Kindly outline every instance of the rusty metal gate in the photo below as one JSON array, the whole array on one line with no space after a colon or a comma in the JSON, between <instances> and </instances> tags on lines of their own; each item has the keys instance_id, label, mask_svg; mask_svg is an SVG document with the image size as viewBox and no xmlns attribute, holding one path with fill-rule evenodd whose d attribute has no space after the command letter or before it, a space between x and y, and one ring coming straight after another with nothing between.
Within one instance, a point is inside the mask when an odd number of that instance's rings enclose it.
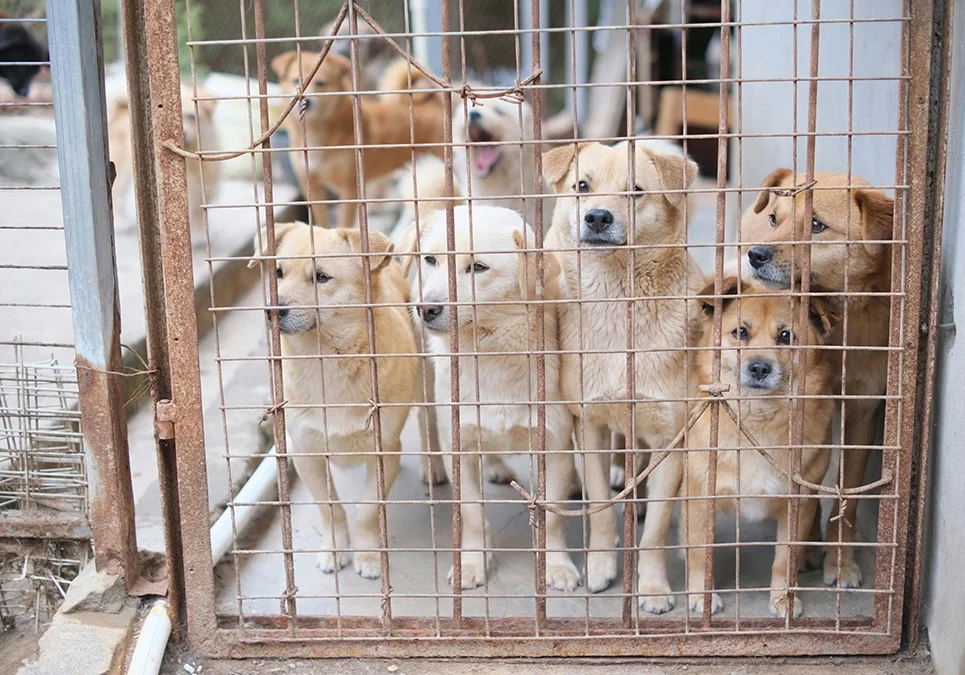
<instances>
[{"instance_id":1,"label":"rusty metal gate","mask_svg":"<svg viewBox=\"0 0 965 675\"><path fill-rule=\"evenodd\" d=\"M287 24L262 0L238 3L235 37L199 40L187 21L188 63L178 61L178 19L173 0L122 3L140 221L145 273L165 507L172 611L191 649L219 656L718 656L889 653L915 643L944 159L946 12L951 2L917 0L883 3L790 0L766 10L750 2L680 3L670 12L634 2L569 3L563 16L534 0L479 19L466 2L346 3L332 7L330 26L304 24L295 1ZM254 301L222 306L211 290L218 367L246 362L271 383L267 401L219 386L219 414L258 410L271 422L278 496L236 497L226 505L230 543L224 562L212 549L208 480L210 448L218 447L230 479L233 455L229 435L205 438L191 248L204 246L209 266L233 257L212 246L212 217L225 212L258 243L250 256L265 290ZM786 442L771 441L744 403L753 395L743 377L778 378L787 415ZM703 261L704 284L687 265L683 285L658 292L638 289L637 262L684 251ZM241 101L250 142L219 146L204 123L207 107ZM753 307L789 308L768 360L741 364L741 349L755 355ZM244 84L235 92L205 90L204 50L236 54ZM248 192L227 202L213 199L210 167L240 156L248 163ZM529 222L509 249L485 225L500 219L484 210L483 199L518 203ZM600 299L580 271L618 254L631 290ZM719 32L719 69L696 79L687 64L688 40L703 28ZM704 342L643 343L634 336L669 316L687 317L680 332L705 330ZM526 332L508 347L490 348L475 321L505 321L522 306ZM475 43L499 39L510 53L489 54L512 72L509 83L484 86ZM640 232L657 205L691 223L681 239L652 240ZM233 353L221 325L242 316L234 329L264 333L263 354ZM515 433L483 438L485 408L524 411ZM659 30L675 36L676 72L661 77L650 63ZM792 288L732 287L733 260ZM621 241L607 239L614 213L567 208L599 198L628 214ZM814 525L827 541L823 572L800 572ZM506 273L507 252L522 280L508 297L490 295L486 280ZM735 498L746 522L717 523L700 509ZM358 346L343 349L321 327L335 309L339 326L358 331ZM773 477L764 494L741 491L742 461ZM387 185L372 171L401 152L415 166ZM387 276L413 261L411 298L386 292ZM649 144L648 136L709 156L702 178L671 148ZM287 225L298 208L314 226L345 217L358 234ZM400 86L379 90L369 65L391 73L393 58L404 58ZM384 323L415 306L412 345L382 350L410 329ZM367 489L330 443L357 443L350 455L367 467ZM436 484L424 444L447 460L449 485ZM490 174L513 159L501 192L479 192ZM524 383L479 361L516 358ZM442 194L412 177L441 166ZM777 534L754 521L760 509L783 520ZM256 505L264 515L245 531L234 525ZM325 397L347 382L359 389L354 398ZM601 394L591 383L612 376L617 388ZM584 331L590 319L612 322L612 330ZM606 152L577 142L630 143ZM657 392L653 371L679 383ZM293 347L303 321L312 347ZM501 118L477 129L470 120L485 113ZM888 112L867 125L855 110ZM879 44L891 56L883 65L869 56ZM402 120L404 141L382 134ZM397 217L402 224L391 247L386 234ZM645 414L656 401L671 421ZM623 65L608 79L604 76L611 57ZM344 141L327 141L336 119ZM286 170L299 182L284 194ZM759 123L769 108L778 128ZM325 179L332 166L351 177ZM728 324L735 292L738 324ZM569 486L573 459L582 470Z\"/></svg>"}]
</instances>

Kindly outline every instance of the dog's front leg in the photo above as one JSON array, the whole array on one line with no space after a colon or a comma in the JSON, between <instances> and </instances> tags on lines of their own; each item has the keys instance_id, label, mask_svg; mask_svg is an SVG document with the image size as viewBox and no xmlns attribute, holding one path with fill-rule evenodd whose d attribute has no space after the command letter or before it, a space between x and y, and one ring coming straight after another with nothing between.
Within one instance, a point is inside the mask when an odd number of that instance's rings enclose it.
<instances>
[{"instance_id":1,"label":"dog's front leg","mask_svg":"<svg viewBox=\"0 0 965 675\"><path fill-rule=\"evenodd\" d=\"M558 590L573 591L580 585L581 580L579 572L566 548L564 517L547 510L546 519L546 585ZM560 437L555 437L548 449L545 462L546 478L546 497L550 503L558 505L568 497L575 472L575 467L571 440L568 435L564 440Z\"/></svg>"},{"instance_id":2,"label":"dog's front leg","mask_svg":"<svg viewBox=\"0 0 965 675\"><path fill-rule=\"evenodd\" d=\"M614 547L618 544L615 513L612 506L590 515L591 531L586 566L586 578L587 588L592 592L598 592L607 588L617 575L617 552ZM581 422L576 433L583 461L584 477L587 495L591 507L597 507L610 500L611 492L609 477L610 453L606 446L609 438L609 430L605 427Z\"/></svg>"},{"instance_id":3,"label":"dog's front leg","mask_svg":"<svg viewBox=\"0 0 965 675\"><path fill-rule=\"evenodd\" d=\"M670 452L647 478L647 513L644 523L644 530L641 538L638 565L638 589L641 596L640 606L646 611L658 614L671 610L675 603L667 577L666 560L666 548L669 529L674 503L669 500L677 496L682 476L682 463L679 453Z\"/></svg>"},{"instance_id":4,"label":"dog's front leg","mask_svg":"<svg viewBox=\"0 0 965 675\"><path fill-rule=\"evenodd\" d=\"M790 531L788 513L789 499L785 498L778 512L777 519L777 541L772 569L769 609L774 616L785 617L788 594L788 554L792 535ZM808 497L799 500L797 532L792 536L797 545L807 541L812 522L815 517L818 504L818 500L803 494ZM792 616L796 618L802 616L803 608L799 595L794 593Z\"/></svg>"},{"instance_id":5,"label":"dog's front leg","mask_svg":"<svg viewBox=\"0 0 965 675\"><path fill-rule=\"evenodd\" d=\"M328 470L328 458L323 456L296 456L292 460L298 476L306 485L314 501L318 505L321 518L321 550L318 560L318 565L323 572L330 573L347 565L351 559L349 535L345 511L339 501L337 492ZM317 452L320 447L324 447L323 443L313 443L319 435L312 433L300 433L293 424L289 428L296 452Z\"/></svg>"},{"instance_id":6,"label":"dog's front leg","mask_svg":"<svg viewBox=\"0 0 965 675\"><path fill-rule=\"evenodd\" d=\"M381 554L379 550L388 543L381 541L379 531L379 480L375 455L366 458L366 481L362 496L363 504L359 505L354 536L354 568L360 576L371 579L379 578L381 574ZM382 494L387 499L399 471L401 449L401 445L398 439L384 441L382 456L384 490Z\"/></svg>"},{"instance_id":7,"label":"dog's front leg","mask_svg":"<svg viewBox=\"0 0 965 675\"><path fill-rule=\"evenodd\" d=\"M461 542L454 541L454 546L460 548L461 574L461 589L468 590L482 585L486 582L487 568L486 543L484 535L485 528L481 486L481 470L482 458L476 443L467 443L461 454L460 492ZM452 483L453 454L443 453L447 473ZM450 583L454 582L451 568L448 576Z\"/></svg>"}]
</instances>

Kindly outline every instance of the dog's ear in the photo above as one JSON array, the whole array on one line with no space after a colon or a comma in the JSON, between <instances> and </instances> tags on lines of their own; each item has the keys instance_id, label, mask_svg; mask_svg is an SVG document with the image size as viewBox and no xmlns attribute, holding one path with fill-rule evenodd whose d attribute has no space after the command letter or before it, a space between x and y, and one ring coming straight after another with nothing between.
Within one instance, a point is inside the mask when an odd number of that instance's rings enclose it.
<instances>
[{"instance_id":1,"label":"dog's ear","mask_svg":"<svg viewBox=\"0 0 965 675\"><path fill-rule=\"evenodd\" d=\"M561 192L561 182L569 170L580 147L576 142L557 147L542 155L542 174L546 184L557 193Z\"/></svg>"},{"instance_id":2,"label":"dog's ear","mask_svg":"<svg viewBox=\"0 0 965 675\"><path fill-rule=\"evenodd\" d=\"M714 307L715 283L712 281L698 293L698 300L703 314L707 317L713 317L714 311ZM736 296L739 284L738 277L734 276L730 276L723 280L721 286L721 295L726 296ZM731 299L726 297L722 299L722 311Z\"/></svg>"},{"instance_id":3,"label":"dog's ear","mask_svg":"<svg viewBox=\"0 0 965 675\"><path fill-rule=\"evenodd\" d=\"M853 192L853 197L861 213L862 238L869 241L864 244L868 252L874 256L880 255L886 245L878 243L870 243L876 240L891 240L893 236L894 200L878 190L858 189Z\"/></svg>"},{"instance_id":4,"label":"dog's ear","mask_svg":"<svg viewBox=\"0 0 965 675\"><path fill-rule=\"evenodd\" d=\"M697 164L689 159L679 155L654 151L649 149L643 149L649 156L657 172L660 182L661 188L665 190L684 190L691 186L696 177L698 170ZM674 207L679 207L687 195L682 192L669 192L664 194L665 199Z\"/></svg>"},{"instance_id":5,"label":"dog's ear","mask_svg":"<svg viewBox=\"0 0 965 675\"><path fill-rule=\"evenodd\" d=\"M260 256L264 255L263 252L267 247L268 236L267 225L258 232L254 238L254 257L249 261L247 266L250 268L254 267L263 261L256 259ZM274 228L276 250L282 239L289 233L298 227L307 225L301 222L289 222L287 223L275 223Z\"/></svg>"},{"instance_id":6,"label":"dog's ear","mask_svg":"<svg viewBox=\"0 0 965 675\"><path fill-rule=\"evenodd\" d=\"M534 251L525 252L526 247L533 248L534 240L527 242L521 230L513 230L514 243L519 251L520 260L519 271L519 284L521 296L525 300L531 300L536 297L538 252ZM544 298L554 294L549 290L557 287L557 278L561 271L560 263L551 252L542 252Z\"/></svg>"},{"instance_id":7,"label":"dog's ear","mask_svg":"<svg viewBox=\"0 0 965 675\"><path fill-rule=\"evenodd\" d=\"M298 52L294 50L282 53L273 58L270 65L280 81L285 78L292 64L298 56Z\"/></svg>"},{"instance_id":8,"label":"dog's ear","mask_svg":"<svg viewBox=\"0 0 965 675\"><path fill-rule=\"evenodd\" d=\"M395 244L384 234L377 232L368 232L369 253L374 255L369 255L370 271L374 273L385 267L391 262ZM353 252L362 253L362 236L360 231L355 229L340 229L339 233L348 243Z\"/></svg>"},{"instance_id":9,"label":"dog's ear","mask_svg":"<svg viewBox=\"0 0 965 675\"><path fill-rule=\"evenodd\" d=\"M753 213L760 213L766 208L770 201L771 193L768 189L782 184L787 178L793 174L792 170L785 168L778 168L766 177L762 183L753 207Z\"/></svg>"},{"instance_id":10,"label":"dog's ear","mask_svg":"<svg viewBox=\"0 0 965 675\"><path fill-rule=\"evenodd\" d=\"M838 323L841 316L839 306L835 298L820 294L830 292L828 290L816 285L812 285L809 290L811 294L819 294L810 296L808 309L809 319L819 336L825 338Z\"/></svg>"},{"instance_id":11,"label":"dog's ear","mask_svg":"<svg viewBox=\"0 0 965 675\"><path fill-rule=\"evenodd\" d=\"M342 81L342 88L345 90L350 90L352 86L351 77L351 61L344 56L330 51L325 57L325 61L332 69L334 77Z\"/></svg>"},{"instance_id":12,"label":"dog's ear","mask_svg":"<svg viewBox=\"0 0 965 675\"><path fill-rule=\"evenodd\" d=\"M415 253L418 243L418 233L414 220L402 233L399 239L399 243L397 249L398 253L408 254L401 256L402 272L404 277L408 277L412 265L416 257Z\"/></svg>"}]
</instances>

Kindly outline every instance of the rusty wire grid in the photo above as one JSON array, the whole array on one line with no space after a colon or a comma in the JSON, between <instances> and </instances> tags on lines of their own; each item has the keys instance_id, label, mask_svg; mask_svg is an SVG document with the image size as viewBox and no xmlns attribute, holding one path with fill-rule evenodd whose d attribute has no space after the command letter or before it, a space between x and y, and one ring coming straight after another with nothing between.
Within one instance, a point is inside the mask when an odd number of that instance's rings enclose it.
<instances>
[{"instance_id":1,"label":"rusty wire grid","mask_svg":"<svg viewBox=\"0 0 965 675\"><path fill-rule=\"evenodd\" d=\"M175 41L170 3L154 3L146 13L158 26L143 39L155 75L157 166L163 186L182 186L187 165L248 157L253 199L203 204L207 213L230 208L256 241L252 264L260 268L261 298L229 305L211 291L218 367L268 368L270 399L219 386L223 438L215 439L232 477L229 413L261 410L272 427L277 496L228 502L232 523L253 506L265 514L246 530L233 525L229 555L211 560L201 415L185 408L176 390L198 395L191 345L176 345L187 372L174 372L178 481L184 567L195 575L185 589L188 640L197 648L223 655L720 655L891 652L901 641L912 457L917 377L925 229L923 203L930 119L918 101L934 96L930 55L909 45L932 39L932 2L793 1L769 14L750 2L678 3L679 16L653 11L659 3L569 2L559 16L539 2L503 3L483 17L466 2L441 3L437 16L418 3L345 2L323 17L294 4L286 29L262 0L238 3L234 35L188 32L187 90L197 113L208 100L248 100L247 144L225 147L185 150L179 134L177 64L161 57ZM171 228L161 256L172 271L184 263L185 200L166 195L160 221ZM714 28L720 42L718 72L694 80L687 62L689 33ZM261 353L234 353L218 326L232 313L264 335ZM205 69L227 60L245 83L235 93L204 91ZM680 155L700 141L716 145L715 166L692 180ZM615 44L626 52L617 76L591 78ZM610 96L621 111L603 134L592 101ZM777 312L781 325L764 348L756 340L763 312ZM859 116L872 92L893 107L870 123ZM445 461L448 485L419 480L431 458ZM746 55L777 39L784 51L769 64ZM755 368L780 382L763 393L743 379ZM295 180L299 199L274 200L275 183ZM549 140L543 123L562 109L572 116ZM406 295L385 290L404 265L412 291ZM672 79L656 79L652 57L677 63ZM868 63L870 39L891 44L883 62ZM624 240L593 240L615 221L625 227ZM610 222L587 220L589 204L608 204ZM651 49L657 30L674 36L674 49ZM658 212L687 224L668 234L655 219ZM606 157L578 143L624 143ZM400 58L394 85L382 89L373 74L390 72ZM786 165L795 171L761 188L765 175ZM488 207L514 206L528 226ZM290 226L290 208L300 208L308 226ZM239 258L216 253L207 242L207 264ZM591 60L575 55L603 34ZM494 190L486 179L505 168L504 184ZM760 121L769 97L779 120ZM658 136L639 132L662 124L676 130ZM497 239L515 221L520 240ZM341 219L355 232L326 232ZM499 66L511 77L481 77ZM765 268L780 253L784 267Z\"/></svg>"}]
</instances>

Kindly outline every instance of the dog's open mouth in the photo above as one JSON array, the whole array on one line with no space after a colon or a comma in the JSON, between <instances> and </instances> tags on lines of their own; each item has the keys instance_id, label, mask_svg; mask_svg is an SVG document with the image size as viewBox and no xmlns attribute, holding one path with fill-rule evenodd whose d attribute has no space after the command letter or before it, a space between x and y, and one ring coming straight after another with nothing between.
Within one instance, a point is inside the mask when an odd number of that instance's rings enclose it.
<instances>
[{"instance_id":1,"label":"dog's open mouth","mask_svg":"<svg viewBox=\"0 0 965 675\"><path fill-rule=\"evenodd\" d=\"M471 148L472 161L473 169L480 178L486 178L495 168L500 158L500 147L493 145L479 145ZM496 139L480 125L471 123L468 128L469 140L475 143L490 143Z\"/></svg>"}]
</instances>

